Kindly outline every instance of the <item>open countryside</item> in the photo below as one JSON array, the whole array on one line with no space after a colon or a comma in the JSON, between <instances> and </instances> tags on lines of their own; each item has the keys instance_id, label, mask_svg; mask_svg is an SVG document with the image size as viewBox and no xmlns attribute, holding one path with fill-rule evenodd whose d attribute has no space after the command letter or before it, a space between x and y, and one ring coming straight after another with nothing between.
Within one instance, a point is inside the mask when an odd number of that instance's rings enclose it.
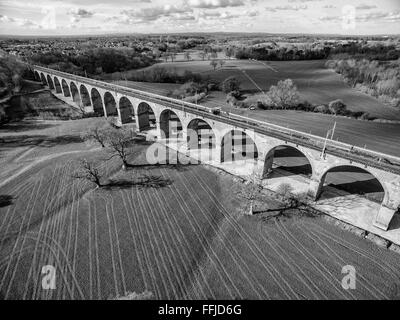
<instances>
[{"instance_id":1,"label":"open countryside","mask_svg":"<svg viewBox=\"0 0 400 320\"><path fill-rule=\"evenodd\" d=\"M164 1L138 2L133 6L122 1L98 3L83 0L79 6L71 1L55 7L55 28L36 21L37 8L18 10L23 4L18 0L1 7L0 23L0 300L159 300L186 300L237 300L245 306L245 300L396 300L400 298L400 65L400 36L389 33L398 26L399 5L387 0L373 6L357 1L348 18L354 13L355 29L345 29L341 23L346 4L324 0L315 3L272 0L268 5L259 1ZM277 25L283 30L270 33ZM100 25L105 34L96 33ZM265 27L260 33L255 24Z\"/></svg>"}]
</instances>

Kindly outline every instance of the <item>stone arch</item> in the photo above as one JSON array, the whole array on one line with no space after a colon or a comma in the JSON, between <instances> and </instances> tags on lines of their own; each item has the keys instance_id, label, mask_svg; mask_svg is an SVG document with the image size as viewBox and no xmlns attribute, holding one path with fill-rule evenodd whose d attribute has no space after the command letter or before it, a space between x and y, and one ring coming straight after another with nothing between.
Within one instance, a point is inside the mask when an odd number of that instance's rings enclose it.
<instances>
[{"instance_id":1,"label":"stone arch","mask_svg":"<svg viewBox=\"0 0 400 320\"><path fill-rule=\"evenodd\" d=\"M263 173L262 178L264 179L270 177L275 173L279 174L279 176L302 175L306 176L311 179L313 172L312 163L305 153L299 149L293 146L283 144L274 147L268 151L265 157Z\"/></svg>"},{"instance_id":2,"label":"stone arch","mask_svg":"<svg viewBox=\"0 0 400 320\"><path fill-rule=\"evenodd\" d=\"M89 93L86 87L82 83L80 86L80 94L82 101L83 107L91 106L91 101Z\"/></svg>"},{"instance_id":3,"label":"stone arch","mask_svg":"<svg viewBox=\"0 0 400 320\"><path fill-rule=\"evenodd\" d=\"M104 95L104 103L106 111L106 116L117 116L118 114L118 112L116 102L114 97L111 93L107 91Z\"/></svg>"},{"instance_id":4,"label":"stone arch","mask_svg":"<svg viewBox=\"0 0 400 320\"><path fill-rule=\"evenodd\" d=\"M47 75L47 82L49 86L50 89L53 90L55 89L52 79L51 79L50 75Z\"/></svg>"},{"instance_id":5,"label":"stone arch","mask_svg":"<svg viewBox=\"0 0 400 320\"><path fill-rule=\"evenodd\" d=\"M135 118L134 112L134 108L132 103L131 102L127 97L124 96L120 98L119 103L119 107L121 120L122 124L127 123L133 122Z\"/></svg>"},{"instance_id":6,"label":"stone arch","mask_svg":"<svg viewBox=\"0 0 400 320\"><path fill-rule=\"evenodd\" d=\"M192 120L191 120L187 126L187 144L188 150L193 150L197 149L200 150L204 149L208 150L216 148L216 137L214 131L209 123L202 119L197 118Z\"/></svg>"},{"instance_id":7,"label":"stone arch","mask_svg":"<svg viewBox=\"0 0 400 320\"><path fill-rule=\"evenodd\" d=\"M36 80L41 81L41 78L38 71L35 71L34 74Z\"/></svg>"},{"instance_id":8,"label":"stone arch","mask_svg":"<svg viewBox=\"0 0 400 320\"><path fill-rule=\"evenodd\" d=\"M169 109L166 109L161 112L160 117L160 122L161 138L170 139L182 139L183 137L183 128L181 120L175 112Z\"/></svg>"},{"instance_id":9,"label":"stone arch","mask_svg":"<svg viewBox=\"0 0 400 320\"><path fill-rule=\"evenodd\" d=\"M44 85L47 85L47 81L45 76L42 72L40 75L41 76L41 80Z\"/></svg>"},{"instance_id":10,"label":"stone arch","mask_svg":"<svg viewBox=\"0 0 400 320\"><path fill-rule=\"evenodd\" d=\"M71 96L74 102L78 105L82 104L81 103L81 99L79 93L79 91L75 83L71 81L70 86L70 90Z\"/></svg>"},{"instance_id":11,"label":"stone arch","mask_svg":"<svg viewBox=\"0 0 400 320\"><path fill-rule=\"evenodd\" d=\"M222 137L221 144L221 163L226 162L230 162L242 160L247 160L251 159L254 160L258 159L258 151L255 142L245 131L236 129L238 130L231 130Z\"/></svg>"},{"instance_id":12,"label":"stone arch","mask_svg":"<svg viewBox=\"0 0 400 320\"><path fill-rule=\"evenodd\" d=\"M55 89L56 93L62 93L62 90L61 85L57 77L54 77L54 81Z\"/></svg>"},{"instance_id":13,"label":"stone arch","mask_svg":"<svg viewBox=\"0 0 400 320\"><path fill-rule=\"evenodd\" d=\"M145 102L141 102L138 106L137 113L138 121L137 119L138 125L139 132L140 131L144 131L148 130L153 129L156 127L156 120L154 111L150 106L149 104Z\"/></svg>"},{"instance_id":14,"label":"stone arch","mask_svg":"<svg viewBox=\"0 0 400 320\"><path fill-rule=\"evenodd\" d=\"M96 88L92 88L91 93L91 98L94 112L99 115L104 116L104 108L102 98L100 94Z\"/></svg>"},{"instance_id":15,"label":"stone arch","mask_svg":"<svg viewBox=\"0 0 400 320\"><path fill-rule=\"evenodd\" d=\"M379 181L380 180L365 168L352 164L346 164L342 165L336 165L329 168L325 171L321 177L316 195L316 200L323 198L331 198L336 194L340 195L353 194L361 195L374 202L382 203L387 196L387 192L384 184Z\"/></svg>"},{"instance_id":16,"label":"stone arch","mask_svg":"<svg viewBox=\"0 0 400 320\"><path fill-rule=\"evenodd\" d=\"M71 93L68 85L65 79L62 79L62 86L63 92L65 97L71 97Z\"/></svg>"}]
</instances>

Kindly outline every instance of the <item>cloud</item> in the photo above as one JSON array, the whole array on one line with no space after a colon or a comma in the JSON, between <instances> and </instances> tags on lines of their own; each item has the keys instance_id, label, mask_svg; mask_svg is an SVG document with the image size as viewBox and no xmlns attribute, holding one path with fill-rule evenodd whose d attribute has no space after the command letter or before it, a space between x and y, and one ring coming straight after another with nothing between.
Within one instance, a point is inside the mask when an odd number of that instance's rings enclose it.
<instances>
[{"instance_id":1,"label":"cloud","mask_svg":"<svg viewBox=\"0 0 400 320\"><path fill-rule=\"evenodd\" d=\"M328 9L337 8L335 5L330 4L329 5L325 5L322 7Z\"/></svg>"},{"instance_id":2,"label":"cloud","mask_svg":"<svg viewBox=\"0 0 400 320\"><path fill-rule=\"evenodd\" d=\"M355 18L357 22L367 22L377 20L391 22L400 22L400 10L396 10L398 11L386 12L373 12L356 16ZM323 21L337 22L342 21L343 17L341 16L321 16L319 20L325 22Z\"/></svg>"},{"instance_id":3,"label":"cloud","mask_svg":"<svg viewBox=\"0 0 400 320\"><path fill-rule=\"evenodd\" d=\"M306 4L301 4L299 5L286 5L282 6L266 7L265 8L266 11L274 12L279 11L296 11L308 9Z\"/></svg>"},{"instance_id":4,"label":"cloud","mask_svg":"<svg viewBox=\"0 0 400 320\"><path fill-rule=\"evenodd\" d=\"M5 15L1 15L0 13L0 22L15 22L15 19L7 16Z\"/></svg>"},{"instance_id":5,"label":"cloud","mask_svg":"<svg viewBox=\"0 0 400 320\"><path fill-rule=\"evenodd\" d=\"M155 21L162 18L168 18L172 17L178 20L194 20L193 10L187 6L169 5L165 5L163 6L159 6L143 8L139 9L127 10L123 10L121 13L122 17L113 17L110 19L119 20L133 24L138 23L143 23Z\"/></svg>"},{"instance_id":6,"label":"cloud","mask_svg":"<svg viewBox=\"0 0 400 320\"><path fill-rule=\"evenodd\" d=\"M74 17L75 18L79 19L86 18L91 18L94 14L94 12L85 9L79 8L75 8L68 10L68 14Z\"/></svg>"},{"instance_id":7,"label":"cloud","mask_svg":"<svg viewBox=\"0 0 400 320\"><path fill-rule=\"evenodd\" d=\"M373 12L361 15L356 16L356 20L362 22L367 22L373 20L382 20L392 22L399 22L400 20L400 10L396 10L398 11L386 12Z\"/></svg>"},{"instance_id":8,"label":"cloud","mask_svg":"<svg viewBox=\"0 0 400 320\"><path fill-rule=\"evenodd\" d=\"M71 16L70 20L71 24L74 24L78 22L82 19L85 19L93 17L94 13L94 12L81 8L72 8L67 11L67 14Z\"/></svg>"},{"instance_id":9,"label":"cloud","mask_svg":"<svg viewBox=\"0 0 400 320\"><path fill-rule=\"evenodd\" d=\"M358 10L367 10L377 8L377 7L378 6L374 5L361 4L355 7Z\"/></svg>"},{"instance_id":10,"label":"cloud","mask_svg":"<svg viewBox=\"0 0 400 320\"><path fill-rule=\"evenodd\" d=\"M323 0L288 0L289 3L300 2L300 3L311 2L318 2Z\"/></svg>"},{"instance_id":11,"label":"cloud","mask_svg":"<svg viewBox=\"0 0 400 320\"><path fill-rule=\"evenodd\" d=\"M242 6L245 4L243 0L186 0L187 5L191 6L193 8L211 9L220 8L235 7Z\"/></svg>"},{"instance_id":12,"label":"cloud","mask_svg":"<svg viewBox=\"0 0 400 320\"><path fill-rule=\"evenodd\" d=\"M0 22L9 23L13 23L17 25L18 26L23 27L29 29L41 29L42 27L41 25L29 19L21 18L14 18L3 15L0 14Z\"/></svg>"}]
</instances>

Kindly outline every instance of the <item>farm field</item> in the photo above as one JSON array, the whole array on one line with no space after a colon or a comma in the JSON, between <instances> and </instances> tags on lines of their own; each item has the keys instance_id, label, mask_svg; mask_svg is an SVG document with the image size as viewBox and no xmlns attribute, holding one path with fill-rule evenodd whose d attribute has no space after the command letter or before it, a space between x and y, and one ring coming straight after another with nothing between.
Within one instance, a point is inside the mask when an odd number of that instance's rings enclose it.
<instances>
[{"instance_id":1,"label":"farm field","mask_svg":"<svg viewBox=\"0 0 400 320\"><path fill-rule=\"evenodd\" d=\"M328 103L333 100L342 99L350 110L368 112L372 116L384 119L395 120L400 120L400 110L386 106L378 100L365 94L361 93L345 84L338 74L324 67L326 60L295 61L273 61L267 62L243 60L226 60L226 64L221 68L218 67L215 72L210 65L210 61L192 61L164 62L142 69L138 72L146 71L156 67L163 67L167 69L182 73L186 70L199 73L217 80L222 81L230 76L234 76L242 83L242 88L245 92L257 94L261 93L261 90L267 91L271 85L275 85L278 81L290 78L294 81L298 88L302 98L316 104L323 103ZM213 101L217 104L225 103L225 95L222 100L217 98Z\"/></svg>"},{"instance_id":2,"label":"farm field","mask_svg":"<svg viewBox=\"0 0 400 320\"><path fill-rule=\"evenodd\" d=\"M278 81L289 77L295 80L302 94L310 95L307 99L314 102L328 102L339 97L353 110L364 111L381 118L395 120L400 120L400 110L395 110L382 104L376 99L360 93L344 84L338 75L332 71L324 68L324 61L271 62L265 65L261 62L249 61L228 60L222 70L212 71L207 62L200 61L167 63L162 63L161 66L179 70L191 70L195 72L201 72L217 78L221 81L230 75L234 75L240 79L245 89L252 91L257 90L253 82L251 82L239 68L245 71L263 90L267 90L270 86ZM337 123L334 139L353 145L396 156L400 156L400 125L396 123L389 123L370 121L365 121L316 113L312 113L290 110L253 110L233 108L225 102L226 96L221 92L210 92L209 97L201 102L202 105L210 107L221 107L223 111L238 114L320 136L325 137L328 130L332 128L335 122ZM119 81L118 84L158 94L164 95L180 86L177 84L152 83L124 81ZM313 97L318 100L312 100L308 98Z\"/></svg>"},{"instance_id":3,"label":"farm field","mask_svg":"<svg viewBox=\"0 0 400 320\"><path fill-rule=\"evenodd\" d=\"M203 166L146 166L144 153L149 144L138 143L135 157L129 160L134 166L125 172L119 171L120 165L116 159L108 160L104 166L109 186L97 190L86 182L70 178L79 158L103 159L106 151L83 143L78 140L80 131L95 119L71 121L45 121L21 126L20 130L2 127L0 131L1 184L0 194L13 197L11 203L0 205L0 299L108 299L130 292L151 291L153 299L388 299L396 297L400 283L400 255L381 248L333 225L320 216L301 216L295 210L277 219L269 219L266 213L249 217L242 214L248 203L237 194L244 186L230 176ZM56 266L56 290L41 290L41 267L48 264ZM357 289L348 291L341 288L342 268L346 265L353 265L357 271ZM271 194L263 204L270 209L278 208L282 205ZM7 143L13 143L14 153L9 153L11 146ZM56 138L64 144L51 143ZM36 137L41 137L41 143L37 143Z\"/></svg>"}]
</instances>

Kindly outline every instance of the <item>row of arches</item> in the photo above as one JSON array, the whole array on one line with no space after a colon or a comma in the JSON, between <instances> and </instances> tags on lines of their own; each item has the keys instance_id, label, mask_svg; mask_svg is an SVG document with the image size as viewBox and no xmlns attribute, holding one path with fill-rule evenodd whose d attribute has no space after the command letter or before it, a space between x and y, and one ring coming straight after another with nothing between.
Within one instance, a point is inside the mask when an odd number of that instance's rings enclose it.
<instances>
[{"instance_id":1,"label":"row of arches","mask_svg":"<svg viewBox=\"0 0 400 320\"><path fill-rule=\"evenodd\" d=\"M385 193L382 184L371 174L367 170L351 165L342 165L330 169L323 175L319 192L317 196L321 198L328 198L333 192L332 188L343 192L360 194L373 201L381 203ZM52 78L35 72L35 76L52 90L67 97L71 97L76 104L81 103L84 107L93 106L94 112L102 116L118 116L117 102L111 92L105 92L103 99L97 88L92 88L90 93L84 85L77 86L72 80L69 86L65 79L60 80L56 77ZM274 148L267 153L264 160L263 179L271 179L275 177L294 175L299 175L309 178L313 175L313 169L308 157L297 148L285 145L281 145ZM245 160L259 160L259 152L252 138L245 132L241 130L232 130L223 136L220 142L221 152L219 160L223 163ZM187 126L187 147L189 151L196 150L213 152L217 147L218 142L211 126L202 119L194 119ZM183 124L175 112L169 109L164 109L159 116L160 131L165 139L183 139ZM139 131L151 130L156 128L156 116L149 104L142 102L137 106L137 126ZM118 102L121 118L126 119L130 122L135 120L134 108L130 100L122 96Z\"/></svg>"}]
</instances>

